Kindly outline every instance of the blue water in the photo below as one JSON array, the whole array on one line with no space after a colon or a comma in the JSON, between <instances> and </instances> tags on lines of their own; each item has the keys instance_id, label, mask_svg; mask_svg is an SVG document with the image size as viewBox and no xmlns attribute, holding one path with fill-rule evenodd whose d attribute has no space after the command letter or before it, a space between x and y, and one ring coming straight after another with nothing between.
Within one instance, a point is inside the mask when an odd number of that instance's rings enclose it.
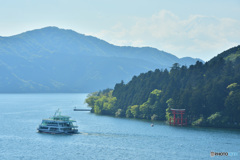
<instances>
[{"instance_id":1,"label":"blue water","mask_svg":"<svg viewBox=\"0 0 240 160\"><path fill-rule=\"evenodd\" d=\"M120 159L131 160L150 160L167 159L171 160L180 159L184 160L189 159L240 159L240 131L225 129L197 128L189 127L172 127L160 122L156 122L154 127L150 126L151 122L141 120L117 118L105 116L100 116L87 112L74 112L72 108L87 108L86 104L84 104L84 100L88 94L0 94L0 120L1 124L0 129L0 160L81 160L88 160L92 159L103 160L116 160ZM41 122L42 118L47 118L53 115L59 107L63 115L68 115L77 121L81 134L73 135L54 135L37 133L36 129ZM231 157L210 157L210 151L221 152L233 152L239 154Z\"/></svg>"}]
</instances>

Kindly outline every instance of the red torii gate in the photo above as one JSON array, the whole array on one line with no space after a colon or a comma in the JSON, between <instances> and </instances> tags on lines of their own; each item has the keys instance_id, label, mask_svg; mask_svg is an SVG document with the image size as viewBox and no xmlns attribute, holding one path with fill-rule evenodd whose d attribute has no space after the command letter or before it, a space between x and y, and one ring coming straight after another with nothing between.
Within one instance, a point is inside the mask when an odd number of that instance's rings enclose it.
<instances>
[{"instance_id":1,"label":"red torii gate","mask_svg":"<svg viewBox=\"0 0 240 160\"><path fill-rule=\"evenodd\" d=\"M187 118L184 118L183 120L183 114L185 113L185 109L171 109L172 113L174 117L173 118L173 125L177 125L175 124L183 126L181 125L187 125ZM181 114L181 118L182 119L178 118L178 116L176 118L176 115L180 115L178 114ZM169 124L172 125L172 122L170 117L169 122ZM179 121L181 120L181 124ZM183 121L184 119L185 123Z\"/></svg>"}]
</instances>

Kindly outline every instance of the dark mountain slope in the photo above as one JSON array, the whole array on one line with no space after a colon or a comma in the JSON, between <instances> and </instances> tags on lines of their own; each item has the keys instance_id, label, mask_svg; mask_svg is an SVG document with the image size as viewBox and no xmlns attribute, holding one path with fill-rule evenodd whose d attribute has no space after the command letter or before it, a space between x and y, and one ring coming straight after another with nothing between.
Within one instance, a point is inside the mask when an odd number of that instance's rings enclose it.
<instances>
[{"instance_id":1,"label":"dark mountain slope","mask_svg":"<svg viewBox=\"0 0 240 160\"><path fill-rule=\"evenodd\" d=\"M98 114L102 114L148 119L169 120L170 116L170 108L186 109L186 113L185 115L188 119L188 123L193 125L208 126L221 127L240 128L240 50L240 46L237 46L225 51L204 64L202 62L198 62L194 65L188 67L175 64L172 66L170 72L167 70L162 71L158 70L143 73L138 76L134 76L131 81L125 84L122 82L115 85L114 90L106 90L94 93L85 101L93 108L93 111Z\"/></svg>"}]
</instances>

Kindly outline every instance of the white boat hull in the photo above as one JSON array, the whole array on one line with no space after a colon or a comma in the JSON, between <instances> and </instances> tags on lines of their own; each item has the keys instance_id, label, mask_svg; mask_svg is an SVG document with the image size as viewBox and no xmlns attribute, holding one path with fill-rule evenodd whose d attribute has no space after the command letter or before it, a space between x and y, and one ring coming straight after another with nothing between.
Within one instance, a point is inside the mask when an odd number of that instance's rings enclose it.
<instances>
[{"instance_id":1,"label":"white boat hull","mask_svg":"<svg viewBox=\"0 0 240 160\"><path fill-rule=\"evenodd\" d=\"M79 133L78 130L74 130L62 131L58 131L60 130L56 131L52 131L47 129L41 129L37 128L38 132L41 133L57 134L78 134Z\"/></svg>"}]
</instances>

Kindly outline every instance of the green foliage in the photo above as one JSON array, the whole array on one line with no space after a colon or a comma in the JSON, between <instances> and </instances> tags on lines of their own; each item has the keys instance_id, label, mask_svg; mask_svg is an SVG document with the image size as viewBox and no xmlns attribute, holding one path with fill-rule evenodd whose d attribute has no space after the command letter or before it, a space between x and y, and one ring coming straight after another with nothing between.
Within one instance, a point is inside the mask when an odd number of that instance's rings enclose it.
<instances>
[{"instance_id":1,"label":"green foliage","mask_svg":"<svg viewBox=\"0 0 240 160\"><path fill-rule=\"evenodd\" d=\"M94 113L98 114L102 114L111 115L116 112L115 104L117 99L115 98L117 97L113 97L112 94L113 91L111 90L103 90L105 91L100 91L93 94L90 94L85 101L89 106L93 108Z\"/></svg>"},{"instance_id":2,"label":"green foliage","mask_svg":"<svg viewBox=\"0 0 240 160\"><path fill-rule=\"evenodd\" d=\"M116 113L115 114L116 117L123 117L123 113L122 109L118 109Z\"/></svg>"},{"instance_id":3,"label":"green foliage","mask_svg":"<svg viewBox=\"0 0 240 160\"><path fill-rule=\"evenodd\" d=\"M137 118L139 114L139 105L133 105L135 106L131 106L130 110L132 115L133 115L134 118Z\"/></svg>"},{"instance_id":4,"label":"green foliage","mask_svg":"<svg viewBox=\"0 0 240 160\"><path fill-rule=\"evenodd\" d=\"M226 107L224 114L225 112L225 115L229 117L229 123L232 124L240 124L240 89L237 90L229 92L231 93L227 96L227 97L225 101L225 109Z\"/></svg>"},{"instance_id":5,"label":"green foliage","mask_svg":"<svg viewBox=\"0 0 240 160\"><path fill-rule=\"evenodd\" d=\"M166 101L166 102L169 108L175 108L175 103L173 99L171 98Z\"/></svg>"},{"instance_id":6,"label":"green foliage","mask_svg":"<svg viewBox=\"0 0 240 160\"><path fill-rule=\"evenodd\" d=\"M233 83L229 85L228 84L227 89L228 89L232 91L238 87L240 86L236 83Z\"/></svg>"},{"instance_id":7,"label":"green foliage","mask_svg":"<svg viewBox=\"0 0 240 160\"><path fill-rule=\"evenodd\" d=\"M145 119L149 119L151 115L150 112L151 112L150 109L149 105L147 103L143 103L145 104L140 105L139 109L140 113L139 117Z\"/></svg>"},{"instance_id":8,"label":"green foliage","mask_svg":"<svg viewBox=\"0 0 240 160\"><path fill-rule=\"evenodd\" d=\"M157 89L156 89L152 91L149 96L148 100L141 105L140 104L139 111L139 116L137 117L145 119L151 119L151 118L155 113L155 116L156 114L155 119L157 118L159 119L161 118L162 120L165 113L163 110L166 110L161 106L160 101L162 91Z\"/></svg>"},{"instance_id":9,"label":"green foliage","mask_svg":"<svg viewBox=\"0 0 240 160\"><path fill-rule=\"evenodd\" d=\"M235 61L239 56L240 58L240 50L238 51L234 54L231 54L225 58L224 59L228 61Z\"/></svg>"},{"instance_id":10,"label":"green foliage","mask_svg":"<svg viewBox=\"0 0 240 160\"><path fill-rule=\"evenodd\" d=\"M200 118L193 122L192 125L195 126L203 126L204 120L203 116L202 118L201 116Z\"/></svg>"},{"instance_id":11,"label":"green foliage","mask_svg":"<svg viewBox=\"0 0 240 160\"><path fill-rule=\"evenodd\" d=\"M158 116L155 114L154 113L151 117L152 122L153 121L158 119Z\"/></svg>"},{"instance_id":12,"label":"green foliage","mask_svg":"<svg viewBox=\"0 0 240 160\"><path fill-rule=\"evenodd\" d=\"M129 106L126 111L126 117L128 118L132 118L133 116L133 114L131 112L131 106Z\"/></svg>"},{"instance_id":13,"label":"green foliage","mask_svg":"<svg viewBox=\"0 0 240 160\"><path fill-rule=\"evenodd\" d=\"M100 97L97 97L97 94L99 93L95 92L93 93L92 93L88 95L86 101L85 99L85 103L86 103L91 107L93 108L95 103L95 101Z\"/></svg>"},{"instance_id":14,"label":"green foliage","mask_svg":"<svg viewBox=\"0 0 240 160\"><path fill-rule=\"evenodd\" d=\"M240 46L238 46L222 53L205 64L198 62L188 68L175 63L169 72L168 70L161 71L158 69L133 77L131 81L126 84L123 81L115 85L114 90L103 92L97 94L95 93L88 97L86 101L91 107L94 106L94 112L100 114L107 114L132 118L163 120L168 120L171 116L170 108L186 109L185 117L186 115L189 123L193 125L227 127L233 127L240 128L240 60L240 56L236 56L240 54ZM236 58L234 61L226 60L226 57L234 53Z\"/></svg>"},{"instance_id":15,"label":"green foliage","mask_svg":"<svg viewBox=\"0 0 240 160\"><path fill-rule=\"evenodd\" d=\"M166 110L166 116L165 116L167 121L169 122L170 118L172 118L171 113L171 108L169 106Z\"/></svg>"},{"instance_id":16,"label":"green foliage","mask_svg":"<svg viewBox=\"0 0 240 160\"><path fill-rule=\"evenodd\" d=\"M211 116L207 118L207 124L208 122L210 126L220 126L222 123L222 116L220 112L216 112L216 113L211 115Z\"/></svg>"}]
</instances>

